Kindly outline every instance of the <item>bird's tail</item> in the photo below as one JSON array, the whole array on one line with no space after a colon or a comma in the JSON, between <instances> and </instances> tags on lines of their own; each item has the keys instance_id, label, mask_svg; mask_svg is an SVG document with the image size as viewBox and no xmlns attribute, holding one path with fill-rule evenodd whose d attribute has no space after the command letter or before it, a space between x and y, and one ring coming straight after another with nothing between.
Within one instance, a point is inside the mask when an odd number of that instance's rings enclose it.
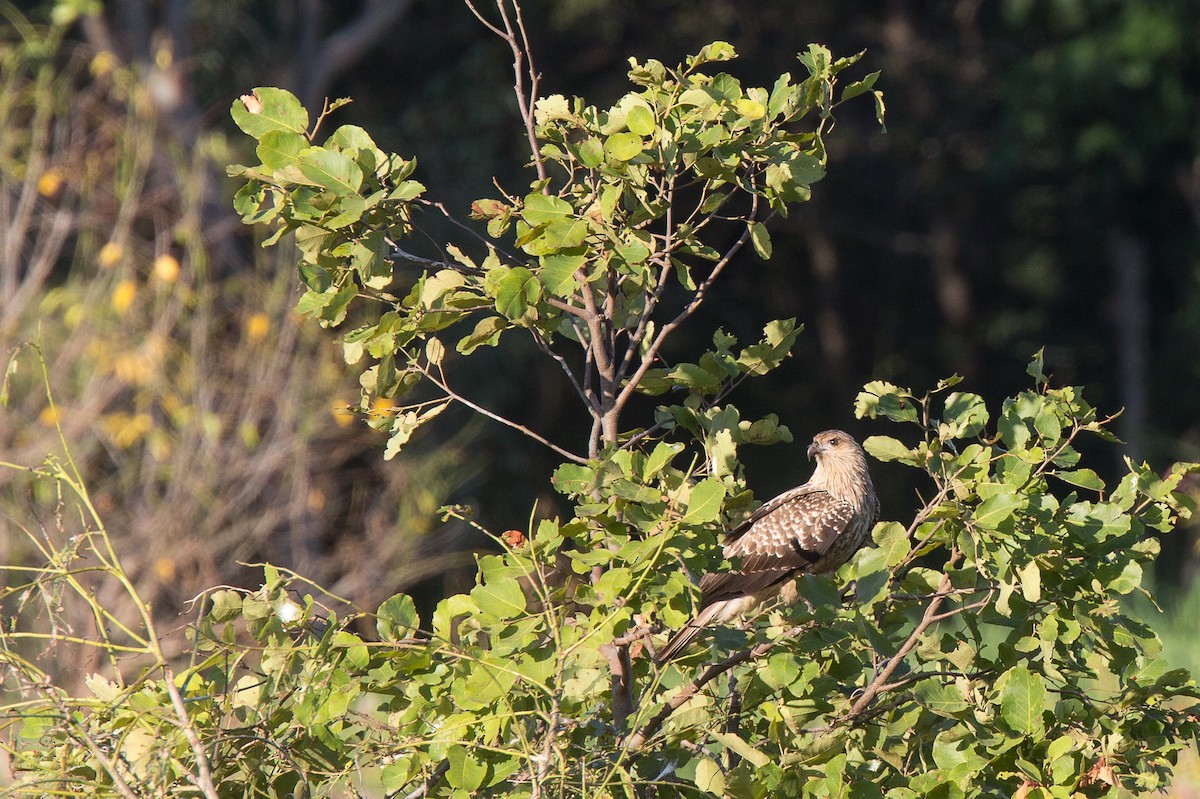
<instances>
[{"instance_id":1,"label":"bird's tail","mask_svg":"<svg viewBox=\"0 0 1200 799\"><path fill-rule=\"evenodd\" d=\"M660 651L655 656L655 665L660 666L678 656L704 628L693 621L689 621L687 625L676 633Z\"/></svg>"},{"instance_id":2,"label":"bird's tail","mask_svg":"<svg viewBox=\"0 0 1200 799\"><path fill-rule=\"evenodd\" d=\"M702 632L711 624L715 616L720 609L720 604L705 607L681 629L675 633L665 646L655 656L655 665L660 666L679 656L686 647Z\"/></svg>"}]
</instances>

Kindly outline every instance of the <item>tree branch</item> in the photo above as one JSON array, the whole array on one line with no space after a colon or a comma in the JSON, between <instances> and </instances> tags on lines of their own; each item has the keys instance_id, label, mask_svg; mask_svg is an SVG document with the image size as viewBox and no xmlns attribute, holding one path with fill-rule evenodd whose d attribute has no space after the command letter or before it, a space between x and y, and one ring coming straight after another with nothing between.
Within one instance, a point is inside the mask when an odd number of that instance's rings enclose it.
<instances>
[{"instance_id":1,"label":"tree branch","mask_svg":"<svg viewBox=\"0 0 1200 799\"><path fill-rule=\"evenodd\" d=\"M886 666L878 672L841 722L848 723L861 715L869 706L880 692L886 687L888 680L908 654L915 648L924 632L939 619L937 612L947 596L952 585L948 574L943 574L936 593L925 610L921 620L902 646L888 661ZM963 554L956 549L951 555L948 566L954 566Z\"/></svg>"},{"instance_id":2,"label":"tree branch","mask_svg":"<svg viewBox=\"0 0 1200 799\"><path fill-rule=\"evenodd\" d=\"M658 713L628 739L626 745L627 751L638 751L650 737L656 734L666 720L679 708L685 704L706 685L717 677L738 665L760 657L782 643L815 626L813 622L794 626L786 631L778 638L735 653L710 666L691 682L686 685L669 701L660 709Z\"/></svg>"},{"instance_id":3,"label":"tree branch","mask_svg":"<svg viewBox=\"0 0 1200 799\"><path fill-rule=\"evenodd\" d=\"M520 432L535 441L544 445L563 457L577 464L587 464L587 459L563 448L525 426L497 414L477 404L454 391L443 381L433 376L429 370L414 364L423 376L443 391L448 398L461 404L491 419Z\"/></svg>"}]
</instances>

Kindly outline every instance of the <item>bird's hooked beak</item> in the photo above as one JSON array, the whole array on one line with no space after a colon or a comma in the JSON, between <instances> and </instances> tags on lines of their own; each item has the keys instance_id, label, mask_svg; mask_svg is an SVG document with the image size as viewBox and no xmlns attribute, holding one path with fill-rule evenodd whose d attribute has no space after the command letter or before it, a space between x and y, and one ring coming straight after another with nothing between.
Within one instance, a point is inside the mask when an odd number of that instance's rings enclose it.
<instances>
[{"instance_id":1,"label":"bird's hooked beak","mask_svg":"<svg viewBox=\"0 0 1200 799\"><path fill-rule=\"evenodd\" d=\"M814 459L817 456L827 451L828 447L826 444L821 443L814 439L807 449L807 456L810 461Z\"/></svg>"}]
</instances>

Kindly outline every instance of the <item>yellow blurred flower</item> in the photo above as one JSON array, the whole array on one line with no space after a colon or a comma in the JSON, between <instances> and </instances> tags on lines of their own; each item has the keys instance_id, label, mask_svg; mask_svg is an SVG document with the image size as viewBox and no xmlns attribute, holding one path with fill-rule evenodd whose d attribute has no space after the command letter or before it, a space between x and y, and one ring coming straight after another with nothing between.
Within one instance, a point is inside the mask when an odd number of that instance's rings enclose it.
<instances>
[{"instance_id":1,"label":"yellow blurred flower","mask_svg":"<svg viewBox=\"0 0 1200 799\"><path fill-rule=\"evenodd\" d=\"M175 561L169 557L164 556L156 559L154 563L154 572L157 579L162 583L167 583L173 581L177 572Z\"/></svg>"},{"instance_id":2,"label":"yellow blurred flower","mask_svg":"<svg viewBox=\"0 0 1200 799\"><path fill-rule=\"evenodd\" d=\"M114 241L110 241L101 247L97 257L98 264L104 268L110 268L116 265L120 260L123 254L123 249L122 245Z\"/></svg>"},{"instance_id":3,"label":"yellow blurred flower","mask_svg":"<svg viewBox=\"0 0 1200 799\"><path fill-rule=\"evenodd\" d=\"M131 306L136 296L137 290L137 285L132 279L126 279L121 281L115 286L111 296L111 307L119 314L125 314Z\"/></svg>"},{"instance_id":4,"label":"yellow blurred flower","mask_svg":"<svg viewBox=\"0 0 1200 799\"><path fill-rule=\"evenodd\" d=\"M258 312L251 315L246 319L245 326L245 334L248 339L253 342L259 341L266 337L271 328L270 319L268 315L262 312Z\"/></svg>"},{"instance_id":5,"label":"yellow blurred flower","mask_svg":"<svg viewBox=\"0 0 1200 799\"><path fill-rule=\"evenodd\" d=\"M89 68L93 76L97 77L101 77L108 74L114 69L118 62L116 57L112 52L102 50L95 55L90 63Z\"/></svg>"},{"instance_id":6,"label":"yellow blurred flower","mask_svg":"<svg viewBox=\"0 0 1200 799\"><path fill-rule=\"evenodd\" d=\"M58 193L62 183L62 176L59 170L52 168L43 173L39 178L37 185L37 189L40 194L45 197L52 197Z\"/></svg>"},{"instance_id":7,"label":"yellow blurred flower","mask_svg":"<svg viewBox=\"0 0 1200 799\"><path fill-rule=\"evenodd\" d=\"M54 427L59 420L60 415L55 407L47 406L39 413L38 420L41 425L48 427Z\"/></svg>"},{"instance_id":8,"label":"yellow blurred flower","mask_svg":"<svg viewBox=\"0 0 1200 799\"><path fill-rule=\"evenodd\" d=\"M105 429L119 448L126 449L138 443L153 429L154 423L152 417L146 413L129 414L121 412L117 412L106 415L102 423Z\"/></svg>"},{"instance_id":9,"label":"yellow blurred flower","mask_svg":"<svg viewBox=\"0 0 1200 799\"><path fill-rule=\"evenodd\" d=\"M349 425L354 421L355 415L345 400L341 399L334 399L330 404L330 411L336 423L340 426L344 427Z\"/></svg>"},{"instance_id":10,"label":"yellow blurred flower","mask_svg":"<svg viewBox=\"0 0 1200 799\"><path fill-rule=\"evenodd\" d=\"M395 403L392 399L384 397L378 397L373 400L370 408L368 412L368 417L372 419L379 419L395 415L394 407Z\"/></svg>"},{"instance_id":11,"label":"yellow blurred flower","mask_svg":"<svg viewBox=\"0 0 1200 799\"><path fill-rule=\"evenodd\" d=\"M165 283L173 283L178 280L180 273L180 265L177 259L168 254L164 254L157 257L154 262L153 269L154 274L157 279Z\"/></svg>"}]
</instances>

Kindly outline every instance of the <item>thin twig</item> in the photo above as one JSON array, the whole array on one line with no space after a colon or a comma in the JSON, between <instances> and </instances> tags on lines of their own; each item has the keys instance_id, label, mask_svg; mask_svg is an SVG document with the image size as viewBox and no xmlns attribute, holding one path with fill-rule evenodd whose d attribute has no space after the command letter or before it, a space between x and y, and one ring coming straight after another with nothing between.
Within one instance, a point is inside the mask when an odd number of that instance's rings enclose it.
<instances>
[{"instance_id":1,"label":"thin twig","mask_svg":"<svg viewBox=\"0 0 1200 799\"><path fill-rule=\"evenodd\" d=\"M429 794L432 789L445 775L449 770L450 765L448 759L440 763L422 785L405 795L402 799L422 799Z\"/></svg>"},{"instance_id":2,"label":"thin twig","mask_svg":"<svg viewBox=\"0 0 1200 799\"><path fill-rule=\"evenodd\" d=\"M219 799L212 777L208 757L187 713L183 699L175 683L175 676L171 667L163 662L164 685L170 697L183 731L192 750L196 763L197 773L194 782L207 799Z\"/></svg>"},{"instance_id":3,"label":"thin twig","mask_svg":"<svg viewBox=\"0 0 1200 799\"><path fill-rule=\"evenodd\" d=\"M448 398L465 406L480 414L511 428L542 444L563 457L577 464L587 464L587 458L575 454L559 446L543 436L522 425L485 408L455 392L443 381L434 376L428 369L416 365L417 369L429 380L446 394Z\"/></svg>"},{"instance_id":4,"label":"thin twig","mask_svg":"<svg viewBox=\"0 0 1200 799\"><path fill-rule=\"evenodd\" d=\"M710 682L739 664L758 658L780 644L792 638L801 632L814 626L813 621L790 628L778 638L735 653L712 665L685 686L660 709L658 713L629 738L625 748L630 751L637 751L658 731L666 720L680 707L685 704Z\"/></svg>"},{"instance_id":5,"label":"thin twig","mask_svg":"<svg viewBox=\"0 0 1200 799\"><path fill-rule=\"evenodd\" d=\"M640 366L628 380L625 386L616 399L614 407L618 413L635 390L646 372L655 361L662 346L668 336L697 310L706 298L708 292L723 270L750 238L751 230L748 225L746 230L715 265L709 275L697 289L691 300L676 317L666 324L658 333L643 357Z\"/></svg>"}]
</instances>

